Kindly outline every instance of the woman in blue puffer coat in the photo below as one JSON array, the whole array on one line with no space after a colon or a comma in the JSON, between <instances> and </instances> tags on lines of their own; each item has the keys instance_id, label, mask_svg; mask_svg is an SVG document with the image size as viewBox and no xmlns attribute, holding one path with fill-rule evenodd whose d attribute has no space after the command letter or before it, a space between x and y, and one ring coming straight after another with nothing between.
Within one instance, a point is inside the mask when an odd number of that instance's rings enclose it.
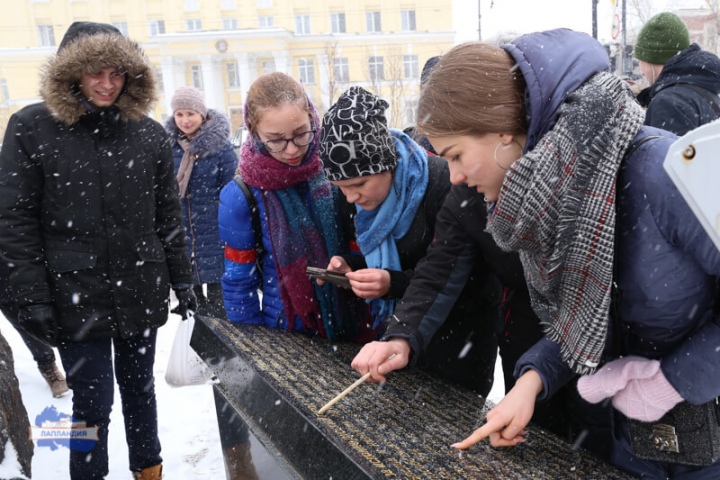
<instances>
[{"instance_id":1,"label":"woman in blue puffer coat","mask_svg":"<svg viewBox=\"0 0 720 480\"><path fill-rule=\"evenodd\" d=\"M194 288L198 301L198 309L202 313L223 318L224 312L220 282L224 269L224 246L219 237L217 217L220 191L233 177L237 164L237 157L230 142L230 122L222 113L206 108L201 91L193 87L182 87L175 92L171 102L173 116L167 119L165 126L171 140L175 167L180 191L180 197L188 251L193 266ZM205 284L207 296L203 290Z\"/></svg>"},{"instance_id":2,"label":"woman in blue puffer coat","mask_svg":"<svg viewBox=\"0 0 720 480\"><path fill-rule=\"evenodd\" d=\"M373 333L361 318L369 312L364 304L351 293L329 284L320 286L307 276L306 267L325 267L332 256L344 253L349 243L338 228L338 195L323 174L318 148L319 118L302 85L286 74L275 72L260 76L249 88L244 109L245 121L249 134L242 147L238 171L242 180L229 183L221 192L219 214L220 235L225 244L226 271L221 280L228 321L238 324L249 324L319 335L331 339L347 337L360 341ZM248 189L246 195L241 185Z\"/></svg>"}]
</instances>

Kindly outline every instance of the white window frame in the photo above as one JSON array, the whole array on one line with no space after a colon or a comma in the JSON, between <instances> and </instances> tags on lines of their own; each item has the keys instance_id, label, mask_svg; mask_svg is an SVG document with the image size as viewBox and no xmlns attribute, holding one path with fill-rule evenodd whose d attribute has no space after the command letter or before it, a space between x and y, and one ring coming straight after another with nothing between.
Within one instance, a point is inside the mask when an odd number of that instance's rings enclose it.
<instances>
[{"instance_id":1,"label":"white window frame","mask_svg":"<svg viewBox=\"0 0 720 480\"><path fill-rule=\"evenodd\" d=\"M226 64L227 84L229 88L240 88L240 76L239 67L238 63L234 62L230 62Z\"/></svg>"},{"instance_id":2,"label":"white window frame","mask_svg":"<svg viewBox=\"0 0 720 480\"><path fill-rule=\"evenodd\" d=\"M366 18L366 26L367 32L372 33L377 33L382 32L382 19L380 11L372 11L370 12L366 12L365 16Z\"/></svg>"},{"instance_id":3,"label":"white window frame","mask_svg":"<svg viewBox=\"0 0 720 480\"><path fill-rule=\"evenodd\" d=\"M417 29L416 18L416 14L415 10L402 10L401 13L401 31L416 31Z\"/></svg>"},{"instance_id":4,"label":"white window frame","mask_svg":"<svg viewBox=\"0 0 720 480\"><path fill-rule=\"evenodd\" d=\"M202 31L202 20L199 18L189 18L185 20L186 31L189 32L193 32Z\"/></svg>"},{"instance_id":5,"label":"white window frame","mask_svg":"<svg viewBox=\"0 0 720 480\"><path fill-rule=\"evenodd\" d=\"M223 17L222 20L222 29L226 31L233 30L237 30L238 28L238 19L234 17Z\"/></svg>"},{"instance_id":6,"label":"white window frame","mask_svg":"<svg viewBox=\"0 0 720 480\"><path fill-rule=\"evenodd\" d=\"M237 8L237 1L235 0L221 0L220 3L220 9L225 11L230 10L236 10Z\"/></svg>"},{"instance_id":7,"label":"white window frame","mask_svg":"<svg viewBox=\"0 0 720 480\"><path fill-rule=\"evenodd\" d=\"M10 98L9 90L8 86L7 79L3 78L0 78L0 102L9 102Z\"/></svg>"},{"instance_id":8,"label":"white window frame","mask_svg":"<svg viewBox=\"0 0 720 480\"><path fill-rule=\"evenodd\" d=\"M122 34L124 36L127 38L129 35L128 22L126 21L120 21L116 22L112 22L112 25L118 29Z\"/></svg>"},{"instance_id":9,"label":"white window frame","mask_svg":"<svg viewBox=\"0 0 720 480\"><path fill-rule=\"evenodd\" d=\"M295 14L295 35L307 35L311 33L311 29L310 16L309 14Z\"/></svg>"},{"instance_id":10,"label":"white window frame","mask_svg":"<svg viewBox=\"0 0 720 480\"><path fill-rule=\"evenodd\" d=\"M261 67L262 74L270 73L276 71L275 59L272 60L267 60L262 62Z\"/></svg>"},{"instance_id":11,"label":"white window frame","mask_svg":"<svg viewBox=\"0 0 720 480\"><path fill-rule=\"evenodd\" d=\"M349 65L348 58L345 57L333 58L333 76L336 82L346 83L349 82Z\"/></svg>"},{"instance_id":12,"label":"white window frame","mask_svg":"<svg viewBox=\"0 0 720 480\"><path fill-rule=\"evenodd\" d=\"M419 78L419 64L418 55L414 55L403 55L403 61L404 79L415 79Z\"/></svg>"},{"instance_id":13,"label":"white window frame","mask_svg":"<svg viewBox=\"0 0 720 480\"><path fill-rule=\"evenodd\" d=\"M335 12L330 14L331 33L347 33L346 24L346 17L344 12Z\"/></svg>"},{"instance_id":14,"label":"white window frame","mask_svg":"<svg viewBox=\"0 0 720 480\"><path fill-rule=\"evenodd\" d=\"M156 83L159 93L164 93L164 88L163 73L162 68L158 67L154 69Z\"/></svg>"},{"instance_id":15,"label":"white window frame","mask_svg":"<svg viewBox=\"0 0 720 480\"><path fill-rule=\"evenodd\" d=\"M202 65L198 64L194 64L196 65L191 65L191 72L192 82L193 86L200 90L204 90L204 86L202 70Z\"/></svg>"},{"instance_id":16,"label":"white window frame","mask_svg":"<svg viewBox=\"0 0 720 480\"><path fill-rule=\"evenodd\" d=\"M384 56L370 56L368 59L368 69L370 80L374 82L381 81L385 81L384 72Z\"/></svg>"},{"instance_id":17,"label":"white window frame","mask_svg":"<svg viewBox=\"0 0 720 480\"><path fill-rule=\"evenodd\" d=\"M305 58L299 58L298 61L298 65L299 79L302 84L309 85L313 85L316 83L315 76L314 60Z\"/></svg>"},{"instance_id":18,"label":"white window frame","mask_svg":"<svg viewBox=\"0 0 720 480\"><path fill-rule=\"evenodd\" d=\"M53 26L50 24L38 24L37 27L39 42L41 46L54 46L56 45Z\"/></svg>"},{"instance_id":19,"label":"white window frame","mask_svg":"<svg viewBox=\"0 0 720 480\"><path fill-rule=\"evenodd\" d=\"M153 37L165 33L165 24L164 20L149 20L148 22L149 36Z\"/></svg>"},{"instance_id":20,"label":"white window frame","mask_svg":"<svg viewBox=\"0 0 720 480\"><path fill-rule=\"evenodd\" d=\"M270 28L274 27L274 17L271 15L259 15L258 18L258 27L261 28Z\"/></svg>"},{"instance_id":21,"label":"white window frame","mask_svg":"<svg viewBox=\"0 0 720 480\"><path fill-rule=\"evenodd\" d=\"M184 10L187 12L195 12L200 10L200 1L198 0L184 0Z\"/></svg>"}]
</instances>

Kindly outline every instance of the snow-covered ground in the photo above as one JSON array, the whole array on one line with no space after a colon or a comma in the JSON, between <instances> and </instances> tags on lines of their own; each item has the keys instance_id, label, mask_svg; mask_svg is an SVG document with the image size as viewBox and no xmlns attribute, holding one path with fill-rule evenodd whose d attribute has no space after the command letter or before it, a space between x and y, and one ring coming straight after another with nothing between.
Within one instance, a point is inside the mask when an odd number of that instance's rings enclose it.
<instances>
[{"instance_id":1,"label":"snow-covered ground","mask_svg":"<svg viewBox=\"0 0 720 480\"><path fill-rule=\"evenodd\" d=\"M155 365L156 391L158 406L159 427L165 478L191 480L223 479L225 475L217 424L212 389L209 385L175 388L169 387L164 379L165 371L179 317L171 314L167 324L159 330ZM13 327L0 314L0 330L12 347L15 360L15 372L19 379L21 391L30 422L34 423L35 417L48 407L54 406L57 411L68 415L72 412L71 395L58 399L53 398L49 388L38 371L30 353ZM111 417L109 445L110 457L108 480L126 480L130 477L119 395L116 387L114 408ZM54 450L36 444L32 465L33 478L43 480L68 480L68 448L61 447ZM490 401L498 402L502 397L504 388L499 362L496 367L495 384L489 396ZM18 469L6 461L0 467L0 478L10 478Z\"/></svg>"}]
</instances>

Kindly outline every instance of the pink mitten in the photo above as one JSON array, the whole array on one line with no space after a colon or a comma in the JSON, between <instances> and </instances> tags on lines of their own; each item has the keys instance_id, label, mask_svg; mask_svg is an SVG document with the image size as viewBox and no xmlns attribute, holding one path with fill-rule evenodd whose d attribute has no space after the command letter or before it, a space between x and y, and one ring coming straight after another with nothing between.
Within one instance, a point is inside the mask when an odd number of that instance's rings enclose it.
<instances>
[{"instance_id":1,"label":"pink mitten","mask_svg":"<svg viewBox=\"0 0 720 480\"><path fill-rule=\"evenodd\" d=\"M630 380L647 379L659 372L660 362L656 360L651 360L636 356L628 356L607 363L603 368L591 375L581 377L578 382L578 391L583 398L590 403L598 403L624 389Z\"/></svg>"},{"instance_id":2,"label":"pink mitten","mask_svg":"<svg viewBox=\"0 0 720 480\"><path fill-rule=\"evenodd\" d=\"M617 393L612 400L613 406L628 417L645 422L650 422L658 420L683 399L667 380L662 371L658 370L656 374L648 378L630 380L625 388Z\"/></svg>"}]
</instances>

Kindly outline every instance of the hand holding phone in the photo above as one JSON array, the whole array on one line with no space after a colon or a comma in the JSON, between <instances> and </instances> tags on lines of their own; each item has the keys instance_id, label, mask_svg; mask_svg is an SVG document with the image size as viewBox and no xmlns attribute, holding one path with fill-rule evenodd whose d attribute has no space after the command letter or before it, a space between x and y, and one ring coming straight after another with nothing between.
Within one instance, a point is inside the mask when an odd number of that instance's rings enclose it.
<instances>
[{"instance_id":1,"label":"hand holding phone","mask_svg":"<svg viewBox=\"0 0 720 480\"><path fill-rule=\"evenodd\" d=\"M333 271L329 271L323 268L307 267L306 272L311 279L319 279L336 285L343 288L349 289L351 288L349 280L344 273Z\"/></svg>"}]
</instances>

